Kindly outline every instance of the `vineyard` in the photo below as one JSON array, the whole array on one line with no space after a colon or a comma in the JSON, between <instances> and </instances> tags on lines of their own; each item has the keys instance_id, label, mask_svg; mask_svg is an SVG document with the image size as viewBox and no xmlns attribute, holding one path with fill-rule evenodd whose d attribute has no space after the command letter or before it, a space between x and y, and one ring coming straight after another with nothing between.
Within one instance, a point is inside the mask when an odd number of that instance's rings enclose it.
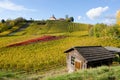
<instances>
[{"instance_id":1,"label":"vineyard","mask_svg":"<svg viewBox=\"0 0 120 80\"><path fill-rule=\"evenodd\" d=\"M71 33L69 32L80 31L84 31L89 30L90 26L88 24L76 23L72 23L64 21L46 21L46 24L42 25L39 24L35 22L32 22L29 27L22 31L15 33L15 35L36 35L47 34L51 34L64 33L68 32Z\"/></svg>"},{"instance_id":2,"label":"vineyard","mask_svg":"<svg viewBox=\"0 0 120 80\"><path fill-rule=\"evenodd\" d=\"M66 54L63 53L65 50L71 47L76 46L109 46L120 47L120 39L118 38L112 38L107 36L99 37L89 36L89 25L85 24L71 23L65 24L67 23L61 22L55 22L55 24L52 23L54 22L48 22L47 24L43 25L39 25L35 23L29 24L31 25L24 30L19 32L16 32L14 36L8 36L0 37L0 67L1 71L24 71L28 73L30 72L34 73L39 72L43 72L62 67L66 67ZM8 46L12 46L13 47L8 47ZM64 25L62 24L64 23ZM58 26L60 27L57 27ZM22 46L19 46L20 45Z\"/></svg>"},{"instance_id":3,"label":"vineyard","mask_svg":"<svg viewBox=\"0 0 120 80\"><path fill-rule=\"evenodd\" d=\"M37 38L28 40L26 41L21 42L8 45L7 47L11 47L18 46L25 45L38 42L44 42L48 41L61 39L65 37L63 36L56 36L58 37L54 36L44 36Z\"/></svg>"},{"instance_id":4,"label":"vineyard","mask_svg":"<svg viewBox=\"0 0 120 80\"><path fill-rule=\"evenodd\" d=\"M0 67L1 69L10 70L16 70L30 71L39 71L50 70L51 68L55 68L65 66L66 64L66 55L62 52L65 52L63 51L73 46L78 46L76 45L82 46L95 45L110 46L114 46L118 47L120 46L119 39L105 38L106 37L100 38L91 37L87 36L88 32L86 31L82 31L84 32L78 31L80 32L76 32L65 34L64 35L68 36L68 37L58 40L50 41L42 43L38 43L26 45L21 46L9 47L4 47L8 45L8 41L10 45L12 43L15 41L20 41L21 38L26 36L16 36L12 39L9 37L5 37L1 38L0 43L4 45L1 45L0 54ZM30 38L29 36L28 38Z\"/></svg>"}]
</instances>

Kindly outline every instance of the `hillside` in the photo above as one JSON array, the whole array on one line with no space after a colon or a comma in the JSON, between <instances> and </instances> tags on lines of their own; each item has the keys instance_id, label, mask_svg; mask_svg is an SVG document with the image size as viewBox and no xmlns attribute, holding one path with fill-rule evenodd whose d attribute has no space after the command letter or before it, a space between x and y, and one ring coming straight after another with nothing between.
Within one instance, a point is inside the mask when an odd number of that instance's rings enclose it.
<instances>
[{"instance_id":1,"label":"hillside","mask_svg":"<svg viewBox=\"0 0 120 80\"><path fill-rule=\"evenodd\" d=\"M67 32L81 31L86 31L90 28L87 27L90 27L86 24L78 23L74 23L63 21L48 21L47 24L47 33L54 33Z\"/></svg>"},{"instance_id":2,"label":"hillside","mask_svg":"<svg viewBox=\"0 0 120 80\"><path fill-rule=\"evenodd\" d=\"M85 24L75 23L67 23L69 24L68 26L66 22L61 22L55 21L57 22L50 22L43 24L42 24L38 22L32 22L28 27L21 31L15 33L14 36L8 36L0 37L0 68L2 72L0 78L4 77L8 77L7 76L7 72L10 72L10 74L8 74L8 76L12 74L11 73L11 72L16 74L11 78L16 78L16 75L20 75L17 80L20 78L22 78L22 80L26 79L25 78L22 74L26 75L26 73L28 74L32 73L36 73L39 75L46 73L48 71L52 70L56 70L59 68L66 67L66 56L63 52L67 49L74 46L95 46L99 45L104 46L109 46L120 47L120 40L119 38L103 37L99 37L89 36L89 25ZM53 36L57 37L61 36L65 36L65 37L61 39L53 40L42 42L34 42L30 44L20 46L6 47L12 44L20 43L21 42L25 42L31 40L37 40L43 36ZM76 26L71 26L74 25ZM45 75L44 77L46 77ZM6 75L3 75L4 74ZM23 77L20 77L21 76Z\"/></svg>"},{"instance_id":3,"label":"hillside","mask_svg":"<svg viewBox=\"0 0 120 80\"><path fill-rule=\"evenodd\" d=\"M26 21L24 25L20 25L18 26L22 26L17 29L12 31L8 29L7 31L10 31L12 32L10 32L11 34L9 35L13 34L11 35L25 35L23 34L32 35L37 35L44 34L59 33L68 32L81 31L85 31L89 29L89 25L80 23L73 23L65 21L44 21L44 25L42 21L36 21L32 22L27 23ZM6 32L6 31L3 32L2 31L1 35ZM25 29L24 27L25 25ZM14 29L14 26L13 27ZM13 33L14 31L14 34Z\"/></svg>"},{"instance_id":4,"label":"hillside","mask_svg":"<svg viewBox=\"0 0 120 80\"><path fill-rule=\"evenodd\" d=\"M22 31L16 33L15 35L20 35L24 34L31 35L35 35L46 34L61 33L71 32L80 31L85 31L89 30L89 25L87 24L77 23L73 23L65 21L45 21L45 24L41 24L44 23L40 21L37 21L33 22L29 25L30 26Z\"/></svg>"},{"instance_id":5,"label":"hillside","mask_svg":"<svg viewBox=\"0 0 120 80\"><path fill-rule=\"evenodd\" d=\"M0 68L4 70L22 71L31 72L45 72L47 70L55 69L57 68L66 66L66 55L62 52L65 52L63 51L73 46L78 46L76 45L82 46L86 46L90 45L92 46L96 45L109 46L114 46L119 47L120 43L119 44L120 40L119 39L103 38L88 37L88 32L86 31L78 32L74 32L66 34L58 34L61 35L66 35L70 37L68 37L63 39L52 41L50 41L42 43L31 44L22 46L10 47L11 48L7 47L6 46L13 43L20 42L25 40L29 40L30 39L40 37L38 36L34 36L22 35L24 36L1 37L0 44L1 44L0 47ZM58 35L57 33L56 37Z\"/></svg>"},{"instance_id":6,"label":"hillside","mask_svg":"<svg viewBox=\"0 0 120 80\"><path fill-rule=\"evenodd\" d=\"M11 20L7 19L6 21L3 19L0 24L0 36L12 35L10 34L14 32L15 32L21 29L22 28L28 27L27 23L28 25L28 22L26 21L27 20L21 17L19 17L13 20Z\"/></svg>"}]
</instances>

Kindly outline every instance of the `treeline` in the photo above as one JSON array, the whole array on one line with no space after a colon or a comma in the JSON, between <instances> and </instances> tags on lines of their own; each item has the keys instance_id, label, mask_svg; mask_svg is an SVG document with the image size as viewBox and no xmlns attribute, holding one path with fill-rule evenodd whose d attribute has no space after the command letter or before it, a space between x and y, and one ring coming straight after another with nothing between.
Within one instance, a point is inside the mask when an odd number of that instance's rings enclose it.
<instances>
[{"instance_id":1,"label":"treeline","mask_svg":"<svg viewBox=\"0 0 120 80\"><path fill-rule=\"evenodd\" d=\"M14 31L19 28L21 24L25 23L27 20L21 17L19 17L13 20L7 19L6 22L3 18L1 21L0 26L0 33L1 33L8 30Z\"/></svg>"},{"instance_id":2,"label":"treeline","mask_svg":"<svg viewBox=\"0 0 120 80\"><path fill-rule=\"evenodd\" d=\"M109 25L109 26L105 24L97 24L95 25L90 29L89 34L90 36L101 37L107 37L116 38L120 38L120 26L116 24L114 25Z\"/></svg>"}]
</instances>

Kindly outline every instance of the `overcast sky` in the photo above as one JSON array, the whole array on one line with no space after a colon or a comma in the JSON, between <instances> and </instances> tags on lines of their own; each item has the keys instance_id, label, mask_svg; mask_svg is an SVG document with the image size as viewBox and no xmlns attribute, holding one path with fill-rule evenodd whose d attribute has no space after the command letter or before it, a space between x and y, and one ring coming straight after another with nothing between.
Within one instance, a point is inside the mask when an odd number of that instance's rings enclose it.
<instances>
[{"instance_id":1,"label":"overcast sky","mask_svg":"<svg viewBox=\"0 0 120 80\"><path fill-rule=\"evenodd\" d=\"M91 24L100 23L115 23L115 16L118 9L119 11L120 7L120 0L0 0L0 19L14 19L18 17L23 17L27 19L33 18L34 19L47 19L54 14L56 18L65 18L65 15L69 15L69 17L73 16L75 20L75 22L88 23L93 23Z\"/></svg>"}]
</instances>

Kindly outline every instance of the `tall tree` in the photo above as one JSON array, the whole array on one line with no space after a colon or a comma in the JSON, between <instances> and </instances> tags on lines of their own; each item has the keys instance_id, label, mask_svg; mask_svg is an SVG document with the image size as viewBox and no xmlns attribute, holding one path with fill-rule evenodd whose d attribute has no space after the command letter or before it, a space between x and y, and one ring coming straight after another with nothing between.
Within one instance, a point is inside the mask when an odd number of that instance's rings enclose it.
<instances>
[{"instance_id":1,"label":"tall tree","mask_svg":"<svg viewBox=\"0 0 120 80\"><path fill-rule=\"evenodd\" d=\"M118 12L117 10L117 14L116 18L117 20L116 21L118 22L116 22L119 26L120 24L120 9Z\"/></svg>"},{"instance_id":2,"label":"tall tree","mask_svg":"<svg viewBox=\"0 0 120 80\"><path fill-rule=\"evenodd\" d=\"M67 15L65 15L65 18L68 19L70 17Z\"/></svg>"}]
</instances>

